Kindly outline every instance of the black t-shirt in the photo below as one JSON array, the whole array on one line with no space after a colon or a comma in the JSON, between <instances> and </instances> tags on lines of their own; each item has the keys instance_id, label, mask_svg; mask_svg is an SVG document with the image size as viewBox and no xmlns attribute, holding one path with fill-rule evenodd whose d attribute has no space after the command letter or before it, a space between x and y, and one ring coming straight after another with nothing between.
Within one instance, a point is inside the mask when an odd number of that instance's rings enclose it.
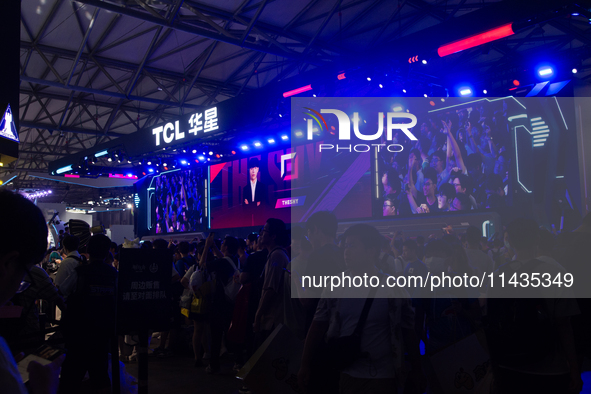
<instances>
[{"instance_id":1,"label":"black t-shirt","mask_svg":"<svg viewBox=\"0 0 591 394\"><path fill-rule=\"evenodd\" d=\"M252 279L260 277L264 269L267 259L268 252L265 248L264 250L253 253L248 256L246 262L242 268L242 271L251 275Z\"/></svg>"},{"instance_id":2,"label":"black t-shirt","mask_svg":"<svg viewBox=\"0 0 591 394\"><path fill-rule=\"evenodd\" d=\"M418 206L420 207L422 203L427 205L429 209L429 213L438 212L441 210L438 207L438 202L437 198L435 198L435 202L433 204L429 204L426 198L423 194L421 194L417 197L416 201Z\"/></svg>"}]
</instances>

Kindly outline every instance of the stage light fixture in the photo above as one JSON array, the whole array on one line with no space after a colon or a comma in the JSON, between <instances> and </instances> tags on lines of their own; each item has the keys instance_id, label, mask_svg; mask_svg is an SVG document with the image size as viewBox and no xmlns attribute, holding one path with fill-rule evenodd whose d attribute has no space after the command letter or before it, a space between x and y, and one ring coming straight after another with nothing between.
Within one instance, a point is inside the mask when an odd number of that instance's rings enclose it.
<instances>
[{"instance_id":1,"label":"stage light fixture","mask_svg":"<svg viewBox=\"0 0 591 394\"><path fill-rule=\"evenodd\" d=\"M378 87L383 88L383 85L381 84L378 85L380 86Z\"/></svg>"},{"instance_id":2,"label":"stage light fixture","mask_svg":"<svg viewBox=\"0 0 591 394\"><path fill-rule=\"evenodd\" d=\"M254 146L257 147L261 147L262 145L260 142L256 141L255 143L254 141Z\"/></svg>"},{"instance_id":3,"label":"stage light fixture","mask_svg":"<svg viewBox=\"0 0 591 394\"><path fill-rule=\"evenodd\" d=\"M407 93L406 89L402 89L403 94L404 93Z\"/></svg>"},{"instance_id":4,"label":"stage light fixture","mask_svg":"<svg viewBox=\"0 0 591 394\"><path fill-rule=\"evenodd\" d=\"M295 134L297 137L301 137L303 136L303 132L299 131L295 132Z\"/></svg>"},{"instance_id":5,"label":"stage light fixture","mask_svg":"<svg viewBox=\"0 0 591 394\"><path fill-rule=\"evenodd\" d=\"M198 152L196 150L192 150L192 153L195 154Z\"/></svg>"},{"instance_id":6,"label":"stage light fixture","mask_svg":"<svg viewBox=\"0 0 591 394\"><path fill-rule=\"evenodd\" d=\"M463 96L468 96L472 94L472 90L469 88L461 88L460 91L460 95Z\"/></svg>"},{"instance_id":7,"label":"stage light fixture","mask_svg":"<svg viewBox=\"0 0 591 394\"><path fill-rule=\"evenodd\" d=\"M538 69L538 75L541 77L549 77L553 75L554 73L553 68L549 66L543 66Z\"/></svg>"},{"instance_id":8,"label":"stage light fixture","mask_svg":"<svg viewBox=\"0 0 591 394\"><path fill-rule=\"evenodd\" d=\"M423 59L422 62L422 64L426 65L427 64L427 60L425 59Z\"/></svg>"},{"instance_id":9,"label":"stage light fixture","mask_svg":"<svg viewBox=\"0 0 591 394\"><path fill-rule=\"evenodd\" d=\"M154 169L150 168L147 170L151 173L155 172L154 171Z\"/></svg>"},{"instance_id":10,"label":"stage light fixture","mask_svg":"<svg viewBox=\"0 0 591 394\"><path fill-rule=\"evenodd\" d=\"M284 98L290 97L294 95L308 91L313 89L312 88L311 85L307 85L290 91L284 92L283 95Z\"/></svg>"},{"instance_id":11,"label":"stage light fixture","mask_svg":"<svg viewBox=\"0 0 591 394\"><path fill-rule=\"evenodd\" d=\"M578 71L578 69L576 68L574 68L571 70L573 74L576 74Z\"/></svg>"},{"instance_id":12,"label":"stage light fixture","mask_svg":"<svg viewBox=\"0 0 591 394\"><path fill-rule=\"evenodd\" d=\"M449 55L471 48L509 36L514 34L511 23L505 25L457 41L439 47L437 51L439 56L442 57Z\"/></svg>"},{"instance_id":13,"label":"stage light fixture","mask_svg":"<svg viewBox=\"0 0 591 394\"><path fill-rule=\"evenodd\" d=\"M367 77L367 81L371 81L371 77Z\"/></svg>"},{"instance_id":14,"label":"stage light fixture","mask_svg":"<svg viewBox=\"0 0 591 394\"><path fill-rule=\"evenodd\" d=\"M283 139L284 141L289 139L290 138L286 135L282 135L281 137L282 141Z\"/></svg>"},{"instance_id":15,"label":"stage light fixture","mask_svg":"<svg viewBox=\"0 0 591 394\"><path fill-rule=\"evenodd\" d=\"M275 143L275 139L271 138L269 138L268 141L269 144L273 144Z\"/></svg>"},{"instance_id":16,"label":"stage light fixture","mask_svg":"<svg viewBox=\"0 0 591 394\"><path fill-rule=\"evenodd\" d=\"M242 145L241 148L243 151L247 151L248 150L248 146L246 145Z\"/></svg>"},{"instance_id":17,"label":"stage light fixture","mask_svg":"<svg viewBox=\"0 0 591 394\"><path fill-rule=\"evenodd\" d=\"M108 159L108 162L112 162L112 158L110 156Z\"/></svg>"},{"instance_id":18,"label":"stage light fixture","mask_svg":"<svg viewBox=\"0 0 591 394\"><path fill-rule=\"evenodd\" d=\"M205 157L200 155L199 157L198 155L198 160L203 161L205 160Z\"/></svg>"},{"instance_id":19,"label":"stage light fixture","mask_svg":"<svg viewBox=\"0 0 591 394\"><path fill-rule=\"evenodd\" d=\"M483 94L487 94L487 90L485 88L483 91Z\"/></svg>"},{"instance_id":20,"label":"stage light fixture","mask_svg":"<svg viewBox=\"0 0 591 394\"><path fill-rule=\"evenodd\" d=\"M518 86L520 85L520 81L516 79L514 81L513 79L513 84L514 86Z\"/></svg>"},{"instance_id":21,"label":"stage light fixture","mask_svg":"<svg viewBox=\"0 0 591 394\"><path fill-rule=\"evenodd\" d=\"M184 165L186 165L188 162L187 161L183 159L182 161L181 159L181 164Z\"/></svg>"},{"instance_id":22,"label":"stage light fixture","mask_svg":"<svg viewBox=\"0 0 591 394\"><path fill-rule=\"evenodd\" d=\"M211 157L213 155L213 151L210 151L209 154Z\"/></svg>"}]
</instances>

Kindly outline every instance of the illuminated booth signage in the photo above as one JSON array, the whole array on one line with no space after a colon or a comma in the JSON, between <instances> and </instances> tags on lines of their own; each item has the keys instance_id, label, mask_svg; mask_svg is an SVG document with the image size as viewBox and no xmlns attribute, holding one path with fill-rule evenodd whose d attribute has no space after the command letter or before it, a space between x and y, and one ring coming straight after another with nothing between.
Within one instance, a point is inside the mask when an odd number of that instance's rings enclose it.
<instances>
[{"instance_id":1,"label":"illuminated booth signage","mask_svg":"<svg viewBox=\"0 0 591 394\"><path fill-rule=\"evenodd\" d=\"M152 129L152 133L155 138L155 145L160 146L164 144L169 144L179 142L187 138L191 138L190 134L192 134L194 139L200 133L206 133L220 129L219 128L217 107L214 107L201 112L192 113L188 120L181 121L179 120L167 123L164 125Z\"/></svg>"},{"instance_id":2,"label":"illuminated booth signage","mask_svg":"<svg viewBox=\"0 0 591 394\"><path fill-rule=\"evenodd\" d=\"M0 113L2 116L0 120L0 146L0 166L3 166L15 160L18 156L18 145L20 141L18 133L16 129L11 108L9 104L3 103L5 104L0 103Z\"/></svg>"}]
</instances>

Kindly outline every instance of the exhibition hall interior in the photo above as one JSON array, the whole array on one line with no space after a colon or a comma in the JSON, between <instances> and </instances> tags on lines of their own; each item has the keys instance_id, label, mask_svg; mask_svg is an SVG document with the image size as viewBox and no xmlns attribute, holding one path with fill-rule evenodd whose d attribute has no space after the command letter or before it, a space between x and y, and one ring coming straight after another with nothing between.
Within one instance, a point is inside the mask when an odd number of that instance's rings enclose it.
<instances>
[{"instance_id":1,"label":"exhibition hall interior","mask_svg":"<svg viewBox=\"0 0 591 394\"><path fill-rule=\"evenodd\" d=\"M0 35L4 41L0 77L0 391L10 393L168 393L263 394L304 393L430 394L591 393L591 133L591 2L587 0L238 0L5 0Z\"/></svg>"}]
</instances>

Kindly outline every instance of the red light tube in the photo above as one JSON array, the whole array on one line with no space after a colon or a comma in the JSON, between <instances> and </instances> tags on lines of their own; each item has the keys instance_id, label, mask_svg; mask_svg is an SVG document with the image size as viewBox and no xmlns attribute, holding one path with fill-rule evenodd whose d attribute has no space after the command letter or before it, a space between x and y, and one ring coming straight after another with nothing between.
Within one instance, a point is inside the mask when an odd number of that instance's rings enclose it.
<instances>
[{"instance_id":1,"label":"red light tube","mask_svg":"<svg viewBox=\"0 0 591 394\"><path fill-rule=\"evenodd\" d=\"M299 94L300 93L312 90L311 84L306 86L302 87L286 92L283 93L283 97L287 98L288 97Z\"/></svg>"},{"instance_id":2,"label":"red light tube","mask_svg":"<svg viewBox=\"0 0 591 394\"><path fill-rule=\"evenodd\" d=\"M500 27L460 40L439 47L437 51L440 57L442 57L462 51L471 48L509 36L513 35L512 23L509 23Z\"/></svg>"}]
</instances>

